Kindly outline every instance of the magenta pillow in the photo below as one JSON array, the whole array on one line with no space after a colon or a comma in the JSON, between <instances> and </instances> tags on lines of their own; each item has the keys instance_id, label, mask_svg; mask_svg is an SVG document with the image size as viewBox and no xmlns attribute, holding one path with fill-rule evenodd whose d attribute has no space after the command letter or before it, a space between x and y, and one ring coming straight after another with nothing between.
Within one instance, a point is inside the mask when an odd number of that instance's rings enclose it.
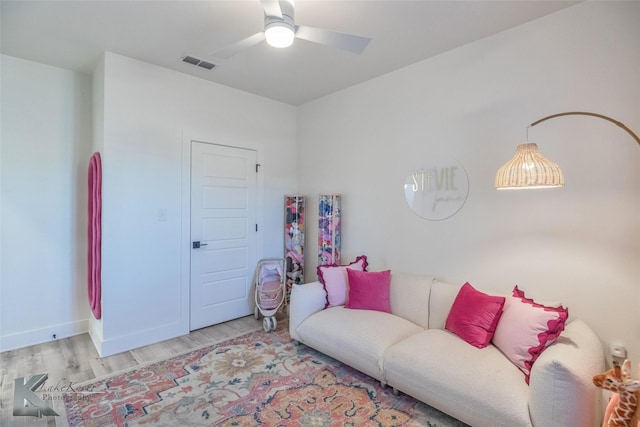
<instances>
[{"instance_id":1,"label":"magenta pillow","mask_svg":"<svg viewBox=\"0 0 640 427\"><path fill-rule=\"evenodd\" d=\"M348 300L344 307L352 309L361 309L381 311L391 313L390 302L390 270L375 272L355 271L357 270L347 269L347 274L349 282L349 293Z\"/></svg>"},{"instance_id":2,"label":"magenta pillow","mask_svg":"<svg viewBox=\"0 0 640 427\"><path fill-rule=\"evenodd\" d=\"M346 301L348 293L348 286L347 269L362 271L366 271L368 265L366 256L363 255L356 258L356 260L348 265L323 265L317 267L317 273L319 280L323 285L327 295L326 308L335 306L344 305Z\"/></svg>"},{"instance_id":3,"label":"magenta pillow","mask_svg":"<svg viewBox=\"0 0 640 427\"><path fill-rule=\"evenodd\" d=\"M477 290L467 282L460 289L452 306L445 324L445 329L449 330L470 344L478 348L483 348L487 346L493 336L502 313L503 307L505 303L505 298L501 297L488 295Z\"/></svg>"},{"instance_id":4,"label":"magenta pillow","mask_svg":"<svg viewBox=\"0 0 640 427\"><path fill-rule=\"evenodd\" d=\"M550 307L539 304L533 300L525 297L524 293L516 286L511 297L507 298L502 316L495 331L493 342L525 375L525 380L528 385L530 371L535 361L544 350L556 340L564 329L568 316L568 309L561 306L557 307Z\"/></svg>"}]
</instances>

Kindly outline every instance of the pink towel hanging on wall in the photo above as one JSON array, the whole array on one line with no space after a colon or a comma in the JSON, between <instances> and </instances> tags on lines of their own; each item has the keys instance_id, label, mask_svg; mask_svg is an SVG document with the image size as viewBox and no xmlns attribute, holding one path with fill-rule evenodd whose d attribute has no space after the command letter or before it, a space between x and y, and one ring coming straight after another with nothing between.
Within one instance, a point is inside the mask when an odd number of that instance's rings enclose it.
<instances>
[{"instance_id":1,"label":"pink towel hanging on wall","mask_svg":"<svg viewBox=\"0 0 640 427\"><path fill-rule=\"evenodd\" d=\"M89 163L88 176L88 298L91 309L96 319L101 319L101 182L102 178L101 167L101 155L97 152L92 155Z\"/></svg>"}]
</instances>

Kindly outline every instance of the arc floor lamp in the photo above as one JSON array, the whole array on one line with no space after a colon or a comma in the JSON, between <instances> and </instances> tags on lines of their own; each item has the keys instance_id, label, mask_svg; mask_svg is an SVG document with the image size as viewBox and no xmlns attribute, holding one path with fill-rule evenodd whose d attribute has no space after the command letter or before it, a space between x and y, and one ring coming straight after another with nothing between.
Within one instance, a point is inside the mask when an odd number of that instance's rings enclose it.
<instances>
[{"instance_id":1,"label":"arc floor lamp","mask_svg":"<svg viewBox=\"0 0 640 427\"><path fill-rule=\"evenodd\" d=\"M515 156L498 170L495 179L495 187L500 190L507 189L527 189L560 187L564 186L564 178L559 166L546 158L540 153L536 144L528 142L517 146ZM586 115L610 121L620 127L632 136L640 146L640 138L623 123L604 115L588 112L565 112L548 116L531 123L530 127L554 118L570 115Z\"/></svg>"}]
</instances>

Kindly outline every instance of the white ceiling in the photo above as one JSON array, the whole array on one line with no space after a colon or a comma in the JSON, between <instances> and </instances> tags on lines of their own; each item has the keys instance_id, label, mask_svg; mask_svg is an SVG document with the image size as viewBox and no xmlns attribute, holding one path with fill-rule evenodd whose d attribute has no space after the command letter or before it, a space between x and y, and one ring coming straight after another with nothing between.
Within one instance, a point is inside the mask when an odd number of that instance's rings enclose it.
<instances>
[{"instance_id":1,"label":"white ceiling","mask_svg":"<svg viewBox=\"0 0 640 427\"><path fill-rule=\"evenodd\" d=\"M90 74L104 50L114 52L293 105L298 105L482 38L516 26L573 5L576 1L520 0L516 1L336 0L297 0L295 22L300 24L372 37L371 42L361 56L297 39L292 47L278 50L262 43L227 59L214 58L211 54L222 47L263 30L263 11L259 0L161 1L157 0L135 1L2 1L1 6L1 53ZM186 53L217 64L209 71L181 62Z\"/></svg>"}]
</instances>

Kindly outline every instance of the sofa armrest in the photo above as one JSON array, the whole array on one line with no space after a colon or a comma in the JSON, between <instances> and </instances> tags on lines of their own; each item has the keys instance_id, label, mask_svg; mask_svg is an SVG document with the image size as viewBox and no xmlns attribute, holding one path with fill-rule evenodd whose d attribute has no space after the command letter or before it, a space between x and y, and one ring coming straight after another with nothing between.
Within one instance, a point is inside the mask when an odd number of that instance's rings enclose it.
<instances>
[{"instance_id":1,"label":"sofa armrest","mask_svg":"<svg viewBox=\"0 0 640 427\"><path fill-rule=\"evenodd\" d=\"M289 330L291 338L298 341L301 341L297 331L299 325L309 316L325 308L327 295L322 283L316 282L307 283L302 285L293 285L291 290L289 312Z\"/></svg>"},{"instance_id":2,"label":"sofa armrest","mask_svg":"<svg viewBox=\"0 0 640 427\"><path fill-rule=\"evenodd\" d=\"M602 412L602 392L592 383L592 378L604 370L605 362L602 344L593 331L582 320L575 320L568 324L558 340L541 354L532 367L530 378L530 396L529 409L533 426L540 427L599 426Z\"/></svg>"}]
</instances>

